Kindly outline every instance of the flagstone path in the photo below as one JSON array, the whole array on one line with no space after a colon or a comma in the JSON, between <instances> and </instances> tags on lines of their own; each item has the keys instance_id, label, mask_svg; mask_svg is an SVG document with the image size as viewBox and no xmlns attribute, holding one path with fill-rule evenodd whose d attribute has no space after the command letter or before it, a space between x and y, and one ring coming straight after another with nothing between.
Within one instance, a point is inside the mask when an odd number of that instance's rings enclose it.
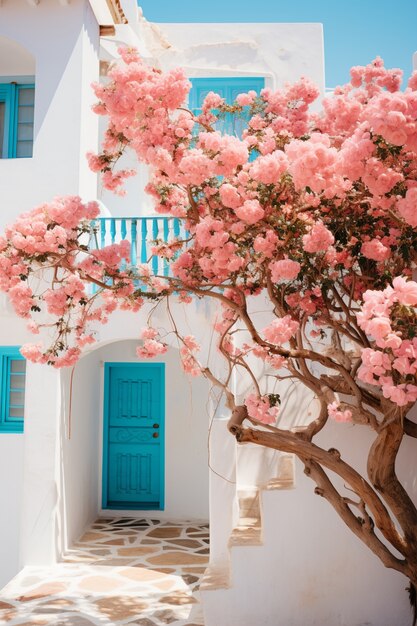
<instances>
[{"instance_id":1,"label":"flagstone path","mask_svg":"<svg viewBox=\"0 0 417 626\"><path fill-rule=\"evenodd\" d=\"M203 626L203 620L198 598L199 582L208 563L209 549L208 525L188 523L171 523L145 519L118 518L98 520L63 557L63 562L51 567L25 567L0 593L0 623L9 626L134 626Z\"/></svg>"}]
</instances>

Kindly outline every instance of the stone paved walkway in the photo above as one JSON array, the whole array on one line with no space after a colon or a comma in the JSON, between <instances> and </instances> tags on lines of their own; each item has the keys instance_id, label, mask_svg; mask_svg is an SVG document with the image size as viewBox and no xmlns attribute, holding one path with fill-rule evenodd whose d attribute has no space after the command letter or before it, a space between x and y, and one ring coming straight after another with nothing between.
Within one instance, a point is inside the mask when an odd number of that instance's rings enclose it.
<instances>
[{"instance_id":1,"label":"stone paved walkway","mask_svg":"<svg viewBox=\"0 0 417 626\"><path fill-rule=\"evenodd\" d=\"M109 626L135 625L140 626L203 626L202 612L198 600L198 590L200 579L208 562L209 546L208 525L170 523L154 520L119 518L98 520L65 555L63 562L51 567L26 567L0 592L0 623L9 626Z\"/></svg>"}]
</instances>

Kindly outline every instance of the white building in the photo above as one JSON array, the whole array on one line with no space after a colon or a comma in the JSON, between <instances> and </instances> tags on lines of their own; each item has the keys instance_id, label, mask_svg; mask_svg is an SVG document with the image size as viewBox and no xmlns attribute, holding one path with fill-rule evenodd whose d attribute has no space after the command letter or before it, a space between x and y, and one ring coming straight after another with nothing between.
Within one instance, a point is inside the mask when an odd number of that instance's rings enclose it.
<instances>
[{"instance_id":1,"label":"white building","mask_svg":"<svg viewBox=\"0 0 417 626\"><path fill-rule=\"evenodd\" d=\"M190 383L180 371L177 348L172 345L165 358L150 367L139 363L134 351L143 320L118 312L107 326L99 329L99 343L76 366L72 383L70 373L30 364L19 361L17 347L31 340L23 322L15 317L2 295L0 334L1 415L0 422L0 587L26 565L53 564L95 518L124 514L176 520L210 520L210 566L202 592L206 626L329 626L344 625L403 626L409 621L402 576L385 569L356 539L322 500L314 497L312 485L291 458L257 448L238 449L226 429L227 412L219 408L208 432L214 409L208 382L198 379ZM181 65L194 81L194 92L216 83L220 88L244 90L247 85L276 87L305 75L314 80L324 94L323 38L320 24L148 24L137 11L134 0L3 0L0 4L0 180L2 203L0 227L12 221L19 213L57 195L77 194L86 199L101 199L108 211L106 242L115 228L114 238L121 238L122 221L129 233L135 226L140 236L180 226L153 215L151 201L143 192L147 177L144 166L127 184L128 195L122 199L103 191L86 164L85 152L97 149L100 131L98 118L90 111L94 96L90 87L114 57L119 42L137 46L143 55L163 69ZM129 369L137 375L136 384L152 384L161 401L158 410L159 432L154 427L155 416L143 413L159 442L142 472L157 470L157 478L148 477L148 496L120 498L112 481L118 442L109 437L112 410L107 389ZM365 443L352 426L335 425L342 450L357 459ZM211 312L198 305L186 314L197 320L203 335ZM416 463L405 450L403 472L410 472ZM245 534L241 518L252 518L253 528ZM304 399L289 398L289 408ZM206 450L209 435L210 467ZM23 430L23 386L25 391ZM162 312L158 323L165 324Z\"/></svg>"}]
</instances>

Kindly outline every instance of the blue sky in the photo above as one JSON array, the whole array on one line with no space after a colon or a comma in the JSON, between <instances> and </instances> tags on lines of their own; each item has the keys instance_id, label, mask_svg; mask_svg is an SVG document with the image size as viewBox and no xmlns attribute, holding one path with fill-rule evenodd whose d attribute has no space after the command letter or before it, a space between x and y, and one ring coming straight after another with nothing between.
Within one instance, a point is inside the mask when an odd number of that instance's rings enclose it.
<instances>
[{"instance_id":1,"label":"blue sky","mask_svg":"<svg viewBox=\"0 0 417 626\"><path fill-rule=\"evenodd\" d=\"M387 67L402 67L407 78L412 70L412 55L417 49L417 0L292 0L211 0L207 2L200 0L139 0L138 4L143 8L144 14L149 21L161 22L321 22L324 26L325 57L326 63L326 86L331 87L348 81L350 65L365 65L378 55L383 58Z\"/></svg>"}]
</instances>

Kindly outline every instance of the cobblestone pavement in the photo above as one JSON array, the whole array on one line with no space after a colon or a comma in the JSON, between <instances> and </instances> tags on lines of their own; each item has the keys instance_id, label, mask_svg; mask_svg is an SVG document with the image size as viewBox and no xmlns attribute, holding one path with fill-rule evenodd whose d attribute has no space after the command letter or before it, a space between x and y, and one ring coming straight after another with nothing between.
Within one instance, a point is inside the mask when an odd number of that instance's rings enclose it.
<instances>
[{"instance_id":1,"label":"cobblestone pavement","mask_svg":"<svg viewBox=\"0 0 417 626\"><path fill-rule=\"evenodd\" d=\"M203 620L198 598L198 591L200 579L208 563L209 547L208 525L188 523L172 523L146 519L118 518L97 520L63 557L63 562L51 567L26 567L0 592L0 623L9 626L120 626L124 625L149 626L203 626Z\"/></svg>"}]
</instances>

